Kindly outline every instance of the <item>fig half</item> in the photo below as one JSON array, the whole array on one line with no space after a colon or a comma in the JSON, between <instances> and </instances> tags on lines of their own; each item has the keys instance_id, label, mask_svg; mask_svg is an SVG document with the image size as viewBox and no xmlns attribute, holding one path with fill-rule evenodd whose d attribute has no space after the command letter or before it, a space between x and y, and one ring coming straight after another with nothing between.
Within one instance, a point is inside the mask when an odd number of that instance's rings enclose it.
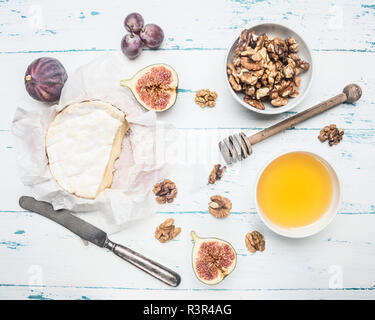
<instances>
[{"instance_id":1,"label":"fig half","mask_svg":"<svg viewBox=\"0 0 375 320\"><path fill-rule=\"evenodd\" d=\"M206 284L214 285L219 283L228 275L233 271L236 265L237 257L235 250L229 243L223 240L215 238L201 238L193 231L190 232L194 242L194 245L192 255L192 263L195 274L199 280Z\"/></svg>"},{"instance_id":2,"label":"fig half","mask_svg":"<svg viewBox=\"0 0 375 320\"><path fill-rule=\"evenodd\" d=\"M170 66L166 64L155 64L144 68L135 74L132 79L120 81L120 85L127 87L131 90L134 96L141 105L147 109L159 112L164 111L173 106L177 98L178 76L175 70Z\"/></svg>"}]
</instances>

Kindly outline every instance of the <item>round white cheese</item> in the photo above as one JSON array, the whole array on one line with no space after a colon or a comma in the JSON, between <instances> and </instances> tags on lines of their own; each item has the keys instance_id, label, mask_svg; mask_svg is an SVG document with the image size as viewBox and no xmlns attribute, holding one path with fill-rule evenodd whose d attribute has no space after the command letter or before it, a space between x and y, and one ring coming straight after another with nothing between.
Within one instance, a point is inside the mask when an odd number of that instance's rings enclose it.
<instances>
[{"instance_id":1,"label":"round white cheese","mask_svg":"<svg viewBox=\"0 0 375 320\"><path fill-rule=\"evenodd\" d=\"M111 186L113 174L113 167L115 160L120 156L122 141L125 133L128 128L124 113L112 105L101 101L93 101L82 102L70 105L57 114L47 131L46 138L46 150L49 162L49 167L52 175L63 189L80 197L94 199L102 190Z\"/></svg>"}]
</instances>

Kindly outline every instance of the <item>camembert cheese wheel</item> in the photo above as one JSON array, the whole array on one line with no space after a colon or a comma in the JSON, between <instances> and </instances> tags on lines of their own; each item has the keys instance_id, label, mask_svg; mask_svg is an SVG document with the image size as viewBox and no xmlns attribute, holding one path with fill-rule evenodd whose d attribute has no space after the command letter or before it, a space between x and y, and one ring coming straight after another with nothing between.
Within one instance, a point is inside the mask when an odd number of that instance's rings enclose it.
<instances>
[{"instance_id":1,"label":"camembert cheese wheel","mask_svg":"<svg viewBox=\"0 0 375 320\"><path fill-rule=\"evenodd\" d=\"M110 187L112 183L115 160L119 157L124 136L129 126L122 111L110 104L94 100L71 104L58 113L48 128L46 135L46 151L52 176L63 189L79 197L93 199L103 190Z\"/></svg>"}]
</instances>

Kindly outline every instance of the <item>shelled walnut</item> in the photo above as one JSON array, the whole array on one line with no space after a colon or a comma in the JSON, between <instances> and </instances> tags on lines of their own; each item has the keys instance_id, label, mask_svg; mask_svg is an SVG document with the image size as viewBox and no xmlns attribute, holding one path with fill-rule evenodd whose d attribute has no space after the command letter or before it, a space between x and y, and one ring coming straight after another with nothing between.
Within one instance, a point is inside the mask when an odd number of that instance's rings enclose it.
<instances>
[{"instance_id":1,"label":"shelled walnut","mask_svg":"<svg viewBox=\"0 0 375 320\"><path fill-rule=\"evenodd\" d=\"M177 188L175 184L175 183L168 179L165 179L165 180L159 183L155 184L153 191L156 196L156 201L160 204L164 204L167 202L169 203L174 202L173 201L177 194Z\"/></svg>"},{"instance_id":2,"label":"shelled walnut","mask_svg":"<svg viewBox=\"0 0 375 320\"><path fill-rule=\"evenodd\" d=\"M181 232L181 228L179 227L176 228L174 224L174 218L170 218L166 220L156 228L155 233L155 238L161 242L163 243L173 239L174 238Z\"/></svg>"},{"instance_id":3,"label":"shelled walnut","mask_svg":"<svg viewBox=\"0 0 375 320\"><path fill-rule=\"evenodd\" d=\"M245 239L246 246L250 252L254 253L257 251L261 251L261 252L265 250L265 241L263 235L257 231L253 231L246 234Z\"/></svg>"},{"instance_id":4,"label":"shelled walnut","mask_svg":"<svg viewBox=\"0 0 375 320\"><path fill-rule=\"evenodd\" d=\"M213 107L216 105L217 93L208 89L200 89L202 90L198 90L195 97L195 102L202 108L207 106L212 107Z\"/></svg>"},{"instance_id":5,"label":"shelled walnut","mask_svg":"<svg viewBox=\"0 0 375 320\"><path fill-rule=\"evenodd\" d=\"M221 167L221 164L216 164L212 170L209 176L208 182L209 184L213 184L217 181L220 180L223 175L225 170L226 170L226 166Z\"/></svg>"},{"instance_id":6,"label":"shelled walnut","mask_svg":"<svg viewBox=\"0 0 375 320\"><path fill-rule=\"evenodd\" d=\"M227 198L217 195L211 196L211 201L209 205L208 209L211 214L217 218L222 218L226 217L231 214L230 213L231 208L232 210L232 205L231 201Z\"/></svg>"},{"instance_id":7,"label":"shelled walnut","mask_svg":"<svg viewBox=\"0 0 375 320\"><path fill-rule=\"evenodd\" d=\"M321 142L325 142L327 139L330 147L331 146L339 143L342 139L344 134L344 130L342 129L338 129L335 124L330 124L332 125L326 126L321 130L319 135L318 138Z\"/></svg>"},{"instance_id":8,"label":"shelled walnut","mask_svg":"<svg viewBox=\"0 0 375 320\"><path fill-rule=\"evenodd\" d=\"M255 33L245 29L241 33L232 62L227 65L228 79L234 91L245 93L244 101L255 108L264 110L265 108L263 101L269 99L271 104L275 107L283 106L287 104L290 98L295 98L299 93L301 78L297 76L303 71L307 71L310 67L309 63L301 59L297 53L299 48L298 44L294 38L288 38L284 40L277 37L270 39L267 34L256 35Z\"/></svg>"}]
</instances>

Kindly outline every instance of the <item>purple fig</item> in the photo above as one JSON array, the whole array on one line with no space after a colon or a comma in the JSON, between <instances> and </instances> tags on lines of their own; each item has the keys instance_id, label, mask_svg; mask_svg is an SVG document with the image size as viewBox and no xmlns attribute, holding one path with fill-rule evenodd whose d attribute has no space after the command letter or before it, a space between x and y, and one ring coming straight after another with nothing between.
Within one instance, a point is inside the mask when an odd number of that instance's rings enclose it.
<instances>
[{"instance_id":1,"label":"purple fig","mask_svg":"<svg viewBox=\"0 0 375 320\"><path fill-rule=\"evenodd\" d=\"M68 77L65 69L61 63L55 58L43 57L33 61L28 67L24 78L26 90L33 99L44 102L57 102L60 97L62 89Z\"/></svg>"}]
</instances>

